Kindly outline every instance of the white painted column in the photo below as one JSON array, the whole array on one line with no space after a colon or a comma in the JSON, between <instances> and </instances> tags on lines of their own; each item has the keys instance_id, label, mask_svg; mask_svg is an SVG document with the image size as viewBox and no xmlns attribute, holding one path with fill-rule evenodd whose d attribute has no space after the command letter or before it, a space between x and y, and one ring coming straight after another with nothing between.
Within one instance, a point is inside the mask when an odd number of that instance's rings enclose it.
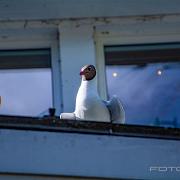
<instances>
[{"instance_id":1,"label":"white painted column","mask_svg":"<svg viewBox=\"0 0 180 180\"><path fill-rule=\"evenodd\" d=\"M72 112L74 111L76 95L80 84L80 79L81 81L79 74L81 67L86 64L95 64L95 47L93 37L93 26L89 25L81 25L79 22L78 26L75 22L70 21L66 21L59 25L60 41L60 52L62 79L63 108L63 112Z\"/></svg>"}]
</instances>

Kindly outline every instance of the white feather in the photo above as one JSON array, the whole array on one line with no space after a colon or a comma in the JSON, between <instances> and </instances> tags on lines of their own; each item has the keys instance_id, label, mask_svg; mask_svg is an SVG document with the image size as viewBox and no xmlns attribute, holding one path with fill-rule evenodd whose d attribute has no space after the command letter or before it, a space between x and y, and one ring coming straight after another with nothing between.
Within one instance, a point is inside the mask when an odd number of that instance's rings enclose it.
<instances>
[{"instance_id":1,"label":"white feather","mask_svg":"<svg viewBox=\"0 0 180 180\"><path fill-rule=\"evenodd\" d=\"M80 87L77 94L76 100L75 115L78 118L76 119L81 119L95 121L101 121L110 122L110 115L108 110L106 106L100 98L97 92L97 89L96 80L94 79L90 81L84 81L82 80Z\"/></svg>"}]
</instances>

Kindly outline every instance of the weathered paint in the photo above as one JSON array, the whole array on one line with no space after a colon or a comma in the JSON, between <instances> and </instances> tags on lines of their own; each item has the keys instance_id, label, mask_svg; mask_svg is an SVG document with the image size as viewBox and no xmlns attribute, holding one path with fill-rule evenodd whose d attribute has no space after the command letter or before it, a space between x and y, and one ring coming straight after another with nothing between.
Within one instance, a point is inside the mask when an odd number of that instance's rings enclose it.
<instances>
[{"instance_id":1,"label":"weathered paint","mask_svg":"<svg viewBox=\"0 0 180 180\"><path fill-rule=\"evenodd\" d=\"M55 19L70 18L93 17L107 17L128 16L145 15L168 14L180 13L180 0L155 0L151 1L145 0L125 0L127 1L121 0L75 0L77 1L71 0L30 0L32 1L26 0L0 0L0 20L12 20L45 19Z\"/></svg>"},{"instance_id":2,"label":"weathered paint","mask_svg":"<svg viewBox=\"0 0 180 180\"><path fill-rule=\"evenodd\" d=\"M103 44L151 43L158 42L179 42L180 38L180 2L177 0L156 0L151 1L145 0L79 0L75 1L57 0L33 0L29 1L3 0L0 3L0 48L5 49L28 48L52 47L51 40L54 44L59 43L59 49L55 48L52 56L57 62L53 65L61 68L61 74L56 71L56 77L62 75L62 82L55 85L54 98L60 99L57 93L62 88L62 95L64 99L61 100L64 105L64 111L72 111L74 108L75 97L80 81L78 73L81 66L88 63L97 64L102 73L99 79L100 88L105 92L105 79L102 69L103 59L99 57L95 60L95 47L98 46L97 51L101 48L103 55ZM180 150L180 142L172 140L130 137L90 134L44 132L12 130L0 130L0 173L27 173L28 178L36 178L28 174L37 174L77 176L104 177L111 178L164 179L179 179L180 175L176 172L157 172L149 173L149 166L180 166L180 160L179 156ZM0 178L7 179L15 178L20 179L25 179L25 176L9 176L0 174ZM61 104L56 103L56 107ZM98 62L102 59L101 63Z\"/></svg>"},{"instance_id":3,"label":"weathered paint","mask_svg":"<svg viewBox=\"0 0 180 180\"><path fill-rule=\"evenodd\" d=\"M2 129L0 132L0 173L23 173L51 175L56 175L90 177L117 178L144 179L179 179L180 175L179 172L150 172L149 168L152 166L180 166L180 141L157 139L116 136L108 135L85 134L61 132L57 133L53 132L42 132L23 130L14 130Z\"/></svg>"}]
</instances>

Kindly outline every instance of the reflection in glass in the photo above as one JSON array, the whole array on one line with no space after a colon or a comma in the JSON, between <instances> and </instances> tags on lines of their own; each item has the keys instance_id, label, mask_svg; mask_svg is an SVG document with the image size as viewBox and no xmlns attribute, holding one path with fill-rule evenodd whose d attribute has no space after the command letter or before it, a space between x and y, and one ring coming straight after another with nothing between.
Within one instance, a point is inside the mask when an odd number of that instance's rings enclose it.
<instances>
[{"instance_id":1,"label":"reflection in glass","mask_svg":"<svg viewBox=\"0 0 180 180\"><path fill-rule=\"evenodd\" d=\"M143 66L139 65L107 65L106 68L107 83L108 93L111 98L115 94L121 99L125 109L126 115L126 123L131 124L151 125L155 125L175 127L180 127L180 63L154 63L150 64L147 64Z\"/></svg>"},{"instance_id":2,"label":"reflection in glass","mask_svg":"<svg viewBox=\"0 0 180 180\"><path fill-rule=\"evenodd\" d=\"M2 104L0 108L0 114L14 115L35 116L39 115L42 112L50 107L52 107L52 90L51 69L49 68L37 68L35 69L28 69L0 70L0 96L2 96Z\"/></svg>"}]
</instances>

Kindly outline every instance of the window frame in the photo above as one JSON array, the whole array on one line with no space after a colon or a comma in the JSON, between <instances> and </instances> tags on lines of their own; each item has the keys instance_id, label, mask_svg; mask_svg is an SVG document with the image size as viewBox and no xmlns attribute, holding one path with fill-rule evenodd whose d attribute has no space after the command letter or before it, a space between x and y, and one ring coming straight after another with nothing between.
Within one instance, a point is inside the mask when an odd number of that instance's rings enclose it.
<instances>
[{"instance_id":1,"label":"window frame","mask_svg":"<svg viewBox=\"0 0 180 180\"><path fill-rule=\"evenodd\" d=\"M161 44L166 43L164 44L171 43L175 43L180 42L180 34L160 34L148 34L150 35L142 34L133 34L136 32L131 32L130 35L125 35L121 32L117 33L112 33L114 32L109 31L105 33L101 31L97 32L96 32L95 36L96 48L96 64L98 72L98 90L100 95L103 99L107 100L108 96L106 74L105 68L106 68L104 51L104 47L107 46L127 45L131 45L150 44Z\"/></svg>"},{"instance_id":2,"label":"window frame","mask_svg":"<svg viewBox=\"0 0 180 180\"><path fill-rule=\"evenodd\" d=\"M1 41L0 44L0 50L12 50L39 49L47 48L50 49L51 57L51 62L52 80L52 98L53 96L52 102L53 106L56 110L56 115L59 115L62 111L62 105L63 101L62 98L61 81L60 66L59 51L59 47L58 40L54 39L48 40L50 39L43 39L45 40L39 39L22 39L24 40L8 41Z\"/></svg>"},{"instance_id":3,"label":"window frame","mask_svg":"<svg viewBox=\"0 0 180 180\"><path fill-rule=\"evenodd\" d=\"M127 24L122 28L123 27L118 24L114 25L110 25L106 27L104 26L97 26L96 29L94 36L95 45L96 53L96 60L97 72L98 90L100 95L102 99L108 100L108 93L106 77L106 69L105 58L104 47L106 46L131 45L152 44L157 44L180 43L180 33L176 30L180 27L174 22L171 27L167 26L166 26L162 28L160 24L149 23L149 24L144 23L139 24L137 21L136 24ZM180 130L173 127L172 131L176 132L176 130ZM135 127L139 125L131 125ZM149 127L147 126L144 128L146 129ZM152 127L156 128L156 125ZM161 129L167 129L165 128L161 127L163 128Z\"/></svg>"},{"instance_id":4,"label":"window frame","mask_svg":"<svg viewBox=\"0 0 180 180\"><path fill-rule=\"evenodd\" d=\"M130 77L136 76L135 81L139 78L139 84L135 88L137 93L137 88L143 89L139 87L147 88L144 85L144 78L141 84L140 78L143 77L136 74L144 72L144 77L149 77L154 78L150 87L157 88L157 86L152 84L156 84L159 80L164 83L165 81L169 83L176 84L179 82L177 69L180 64L180 43L157 43L155 44L126 45L118 46L104 46L105 58L106 74L108 89L108 97L112 97L112 95L118 93L118 96L122 98L127 107L126 106L127 111L126 115L127 119L127 124L135 125L154 126L159 126L176 128L180 128L178 120L178 112L172 110L178 108L179 103L173 103L173 100L177 100L178 96L178 91L175 87L170 90L174 89L173 93L167 94L167 96L171 97L174 95L172 99L166 106L166 110L168 111L167 116L163 116L160 112L164 113L162 100L160 96L164 92L168 92L168 90L163 90L160 83L158 87L161 91L156 90L156 92L159 92L156 98L153 96L149 99L153 99L159 98L161 103L157 102L156 107L159 107L157 113L155 108L146 113L144 121L141 116L138 115L141 106L140 104L144 103L150 107L155 107L152 102L146 102L144 99L147 95L143 98L143 94L139 101L139 105L135 103L138 106L135 108L130 101L126 100L128 96L121 94L121 92L115 92L113 87L118 88L118 86L113 83L113 85L111 84L111 80L114 75L114 72L121 75ZM168 82L168 79L158 78L162 74L168 74L168 70L176 71L176 75L170 75L168 76L174 79ZM131 84L133 81L128 83L121 78L115 81L123 85ZM154 68L152 67L156 68L146 76L149 68ZM130 96L135 95L133 91L134 90L130 90ZM175 108L168 110L172 105ZM166 103L168 98L162 98L167 99L163 102ZM141 117L142 121L139 121L139 117ZM172 103L169 107L169 103ZM150 122L147 121L149 118ZM175 81L177 83L172 83ZM131 109L133 107L134 111ZM169 116L171 114L171 119ZM134 116L131 115L134 113Z\"/></svg>"}]
</instances>

